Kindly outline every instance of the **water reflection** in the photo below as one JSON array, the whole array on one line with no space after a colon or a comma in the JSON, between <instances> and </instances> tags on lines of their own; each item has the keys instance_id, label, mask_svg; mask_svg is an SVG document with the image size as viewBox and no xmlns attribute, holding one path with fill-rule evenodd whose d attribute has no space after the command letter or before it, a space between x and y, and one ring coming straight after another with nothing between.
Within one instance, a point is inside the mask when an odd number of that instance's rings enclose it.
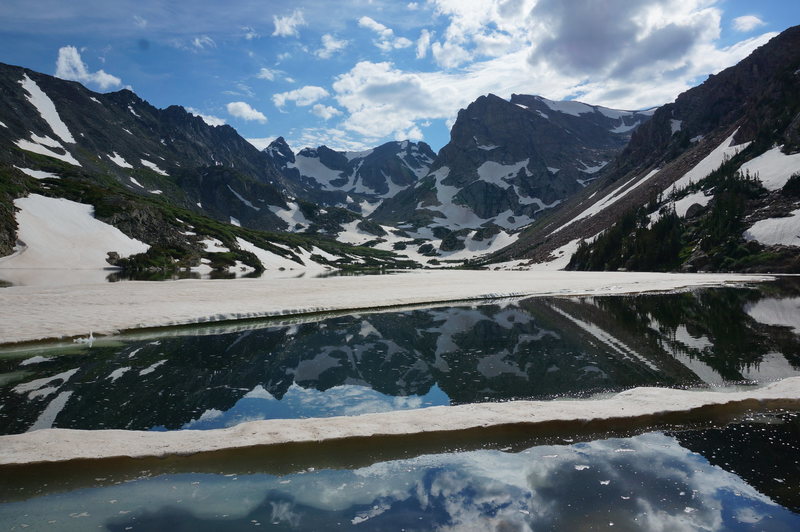
<instances>
[{"instance_id":1,"label":"water reflection","mask_svg":"<svg viewBox=\"0 0 800 532\"><path fill-rule=\"evenodd\" d=\"M717 288L677 294L570 298L535 298L519 301L334 317L291 325L250 325L247 330L218 328L196 332L183 331L155 340L115 341L55 350L43 350L0 356L0 433L17 433L44 427L153 429L216 428L254 419L345 415L429 406L501 400L583 396L641 386L693 386L766 381L800 374L800 301L798 283L783 282L755 289Z\"/></svg>"},{"instance_id":2,"label":"water reflection","mask_svg":"<svg viewBox=\"0 0 800 532\"><path fill-rule=\"evenodd\" d=\"M768 470L775 463L770 450L783 443L798 456L796 433L800 427L797 414L760 415L722 428L705 428L670 434L652 432L628 438L603 439L577 444L536 446L515 453L491 450L420 456L409 459L379 462L363 468L338 470L312 468L282 476L263 474L220 475L208 474L181 474L146 477L108 487L83 489L0 506L0 525L7 529L24 524L45 527L48 522L63 530L103 529L110 530L238 530L261 526L282 530L496 530L507 531L612 529L620 530L797 530L800 525L798 513L797 471L786 473L755 488L746 474L738 474L715 457L721 448L749 459L748 471ZM685 442L701 442L702 450Z\"/></svg>"}]
</instances>

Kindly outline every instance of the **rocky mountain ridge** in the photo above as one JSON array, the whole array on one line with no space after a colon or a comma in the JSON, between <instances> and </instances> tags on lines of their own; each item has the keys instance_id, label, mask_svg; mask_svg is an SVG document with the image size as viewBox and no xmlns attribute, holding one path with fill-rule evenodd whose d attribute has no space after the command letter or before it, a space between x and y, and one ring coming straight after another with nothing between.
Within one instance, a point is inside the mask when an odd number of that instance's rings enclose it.
<instances>
[{"instance_id":1,"label":"rocky mountain ridge","mask_svg":"<svg viewBox=\"0 0 800 532\"><path fill-rule=\"evenodd\" d=\"M800 269L797 259L800 229L800 206L795 191L800 162L800 27L791 28L774 38L738 64L708 78L704 83L680 95L675 102L656 109L651 120L635 130L626 149L610 164L606 175L553 213L527 229L514 244L488 260L513 261L518 265L561 258L560 265L565 266L582 241L590 242L572 264L573 268L608 269L764 270L793 271Z\"/></svg>"},{"instance_id":2,"label":"rocky mountain ridge","mask_svg":"<svg viewBox=\"0 0 800 532\"><path fill-rule=\"evenodd\" d=\"M288 181L299 185L303 189L297 193L308 200L324 205L346 207L367 217L384 200L413 185L422 176L427 174L435 154L425 142L397 141L389 142L372 149L361 152L336 151L324 146L304 148L295 155L283 137L279 137L263 150Z\"/></svg>"},{"instance_id":3,"label":"rocky mountain ridge","mask_svg":"<svg viewBox=\"0 0 800 532\"><path fill-rule=\"evenodd\" d=\"M575 102L554 102L538 96L514 95L508 101L491 94L479 98L459 113L451 132L451 140L439 153L431 166L430 172L413 186L384 201L369 218L382 224L397 225L414 237L430 239L435 248L432 253L446 257L462 250L479 249L485 252L498 249L516 238L513 233L518 229L529 224L587 186L602 173L604 167L627 143L631 131L649 119L650 112L619 111Z\"/></svg>"}]
</instances>

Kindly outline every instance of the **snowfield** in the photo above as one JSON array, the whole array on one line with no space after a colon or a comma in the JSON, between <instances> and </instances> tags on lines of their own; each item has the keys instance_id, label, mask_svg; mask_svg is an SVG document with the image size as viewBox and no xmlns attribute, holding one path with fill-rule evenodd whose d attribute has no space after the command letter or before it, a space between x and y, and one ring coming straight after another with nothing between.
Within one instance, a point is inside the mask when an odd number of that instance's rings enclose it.
<instances>
[{"instance_id":1,"label":"snowfield","mask_svg":"<svg viewBox=\"0 0 800 532\"><path fill-rule=\"evenodd\" d=\"M755 240L763 244L770 245L774 245L779 244L791 246L800 246L800 209L792 212L790 216L778 218L769 218L757 222L744 232L744 238L750 240Z\"/></svg>"},{"instance_id":2,"label":"snowfield","mask_svg":"<svg viewBox=\"0 0 800 532\"><path fill-rule=\"evenodd\" d=\"M100 270L110 267L106 261L107 253L113 250L123 257L147 251L148 244L130 238L116 228L94 218L92 206L60 198L52 198L34 194L13 201L19 211L16 217L18 225L18 250L15 254L0 259L0 270L13 269L61 269L63 278L70 275L66 270Z\"/></svg>"},{"instance_id":3,"label":"snowfield","mask_svg":"<svg viewBox=\"0 0 800 532\"><path fill-rule=\"evenodd\" d=\"M650 291L663 291L692 287L767 280L771 277L724 274L678 274L623 272L447 271L415 271L396 275L352 276L325 278L210 280L185 280L174 282L135 282L53 287L13 286L0 290L0 343L7 343L80 336L116 333L123 330L334 311L342 311L517 296L547 295L614 294Z\"/></svg>"},{"instance_id":4,"label":"snowfield","mask_svg":"<svg viewBox=\"0 0 800 532\"><path fill-rule=\"evenodd\" d=\"M764 408L784 406L788 403L796 404L800 398L800 377L793 377L759 388L735 392L709 391L694 391L660 388L636 388L622 392L610 398L585 400L520 401L449 406L345 417L251 421L230 428L211 430L187 430L168 432L151 431L46 429L16 435L0 436L0 465L121 457L162 457L277 444L318 442L349 438L405 436L519 425L534 428L547 423L563 422L581 425L596 421L616 422L621 425L642 416L656 416L718 405L744 405L759 401Z\"/></svg>"}]
</instances>

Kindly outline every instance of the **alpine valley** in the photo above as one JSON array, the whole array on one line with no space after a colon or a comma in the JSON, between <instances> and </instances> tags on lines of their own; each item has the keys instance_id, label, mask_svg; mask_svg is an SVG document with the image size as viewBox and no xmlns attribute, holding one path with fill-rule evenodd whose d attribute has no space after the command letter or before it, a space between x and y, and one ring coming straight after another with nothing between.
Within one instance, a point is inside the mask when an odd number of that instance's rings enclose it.
<instances>
[{"instance_id":1,"label":"alpine valley","mask_svg":"<svg viewBox=\"0 0 800 532\"><path fill-rule=\"evenodd\" d=\"M616 110L574 101L552 101L539 96L515 94L507 100L488 93L458 112L449 141L437 154L424 142L394 141L360 152L337 151L323 145L294 152L281 136L261 152L227 125L213 126L177 105L158 110L129 90L98 94L79 84L11 65L0 65L0 254L3 267L25 267L24 256L39 251L60 267L90 262L98 269L109 264L131 271L192 269L225 272L423 267L440 265L503 268L776 271L800 273L800 39L800 27L783 32L733 68L728 68L660 108L641 111ZM62 227L76 222L79 210L81 223L98 231L122 232L108 242L93 237L97 253L90 258L59 255L55 245L26 235L37 234L31 227Z\"/></svg>"}]
</instances>

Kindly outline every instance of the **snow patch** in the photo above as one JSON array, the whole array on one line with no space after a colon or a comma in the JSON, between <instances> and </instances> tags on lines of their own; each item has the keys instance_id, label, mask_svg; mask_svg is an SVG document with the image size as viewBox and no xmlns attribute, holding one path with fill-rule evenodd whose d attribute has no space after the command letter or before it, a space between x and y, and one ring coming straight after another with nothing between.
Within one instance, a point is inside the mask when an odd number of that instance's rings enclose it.
<instances>
[{"instance_id":1,"label":"snow patch","mask_svg":"<svg viewBox=\"0 0 800 532\"><path fill-rule=\"evenodd\" d=\"M107 155L108 158L117 165L123 168L133 168L133 166L127 162L124 158L116 153L112 151L113 155Z\"/></svg>"},{"instance_id":2,"label":"snow patch","mask_svg":"<svg viewBox=\"0 0 800 532\"><path fill-rule=\"evenodd\" d=\"M52 198L34 194L15 200L14 204L19 211L16 216L19 227L18 238L23 244L20 250L11 256L0 259L0 269L17 268L103 269L110 268L106 260L108 251L115 251L122 257L145 252L149 249L149 245L129 237L116 228L94 218L92 206L58 198Z\"/></svg>"},{"instance_id":3,"label":"snow patch","mask_svg":"<svg viewBox=\"0 0 800 532\"><path fill-rule=\"evenodd\" d=\"M303 266L297 262L259 247L254 244L239 237L236 237L237 244L241 250L253 253L267 270L277 270L282 268L288 270L303 268Z\"/></svg>"},{"instance_id":4,"label":"snow patch","mask_svg":"<svg viewBox=\"0 0 800 532\"><path fill-rule=\"evenodd\" d=\"M27 175L36 179L45 179L49 178L60 179L60 176L50 172L43 171L26 168L16 166L14 167Z\"/></svg>"},{"instance_id":5,"label":"snow patch","mask_svg":"<svg viewBox=\"0 0 800 532\"><path fill-rule=\"evenodd\" d=\"M287 202L288 210L278 206L270 206L269 209L282 220L287 223L289 231L295 231L298 224L301 226L300 230L304 229L309 226L311 222L306 218L300 209L298 203L294 202Z\"/></svg>"},{"instance_id":6,"label":"snow patch","mask_svg":"<svg viewBox=\"0 0 800 532\"><path fill-rule=\"evenodd\" d=\"M19 82L27 93L27 99L37 110L50 127L54 134L60 138L63 142L74 144L76 141L58 113L54 103L27 74L23 74L23 79Z\"/></svg>"},{"instance_id":7,"label":"snow patch","mask_svg":"<svg viewBox=\"0 0 800 532\"><path fill-rule=\"evenodd\" d=\"M800 246L800 209L792 212L790 216L779 218L769 218L757 222L744 232L744 238L748 240L754 240L766 245L774 245L779 244L791 246Z\"/></svg>"},{"instance_id":8,"label":"snow patch","mask_svg":"<svg viewBox=\"0 0 800 532\"><path fill-rule=\"evenodd\" d=\"M713 197L714 196L706 196L703 191L698 191L674 202L674 206L676 214L681 217L685 217L689 208L693 205L698 204L706 207Z\"/></svg>"},{"instance_id":9,"label":"snow patch","mask_svg":"<svg viewBox=\"0 0 800 532\"><path fill-rule=\"evenodd\" d=\"M260 211L260 208L254 205L248 200L235 191L230 185L227 185L227 187L231 193L232 193L243 203L247 206L257 211Z\"/></svg>"},{"instance_id":10,"label":"snow patch","mask_svg":"<svg viewBox=\"0 0 800 532\"><path fill-rule=\"evenodd\" d=\"M168 175L165 171L161 169L154 163L145 159L140 159L142 165L143 165L149 168L159 174L164 176L168 176Z\"/></svg>"},{"instance_id":11,"label":"snow patch","mask_svg":"<svg viewBox=\"0 0 800 532\"><path fill-rule=\"evenodd\" d=\"M520 171L528 165L530 159L526 159L522 161L508 165L501 164L493 161L485 161L477 170L478 176L482 181L496 185L502 188L506 188L509 184L504 180L514 178Z\"/></svg>"},{"instance_id":12,"label":"snow patch","mask_svg":"<svg viewBox=\"0 0 800 532\"><path fill-rule=\"evenodd\" d=\"M213 238L208 237L200 242L205 248L207 252L218 253L223 253L231 251L228 247L224 246L220 240Z\"/></svg>"},{"instance_id":13,"label":"snow patch","mask_svg":"<svg viewBox=\"0 0 800 532\"><path fill-rule=\"evenodd\" d=\"M642 178L635 177L614 190L604 198L596 202L577 216L550 233L551 235L560 231L570 225L583 219L593 216L612 205L643 184L649 181L660 169L654 169ZM635 184L631 185L635 180Z\"/></svg>"},{"instance_id":14,"label":"snow patch","mask_svg":"<svg viewBox=\"0 0 800 532\"><path fill-rule=\"evenodd\" d=\"M76 166L82 166L61 144L46 137L42 137L32 134L34 141L30 141L23 139L15 141L16 146L23 150L51 157ZM51 143L35 142L36 138L42 139L46 139L53 142ZM49 148L60 148L65 152L64 154L58 153Z\"/></svg>"},{"instance_id":15,"label":"snow patch","mask_svg":"<svg viewBox=\"0 0 800 532\"><path fill-rule=\"evenodd\" d=\"M783 154L780 147L775 147L770 150L742 165L739 170L743 173L748 172L752 176L757 176L759 180L765 188L771 191L781 189L793 174L800 173L800 153L788 155Z\"/></svg>"},{"instance_id":16,"label":"snow patch","mask_svg":"<svg viewBox=\"0 0 800 532\"><path fill-rule=\"evenodd\" d=\"M739 145L733 145L735 135L739 131L737 129L706 157L664 191L666 197L675 191L684 188L705 178L712 172L720 167L723 162L747 147L751 143L747 142Z\"/></svg>"}]
</instances>

